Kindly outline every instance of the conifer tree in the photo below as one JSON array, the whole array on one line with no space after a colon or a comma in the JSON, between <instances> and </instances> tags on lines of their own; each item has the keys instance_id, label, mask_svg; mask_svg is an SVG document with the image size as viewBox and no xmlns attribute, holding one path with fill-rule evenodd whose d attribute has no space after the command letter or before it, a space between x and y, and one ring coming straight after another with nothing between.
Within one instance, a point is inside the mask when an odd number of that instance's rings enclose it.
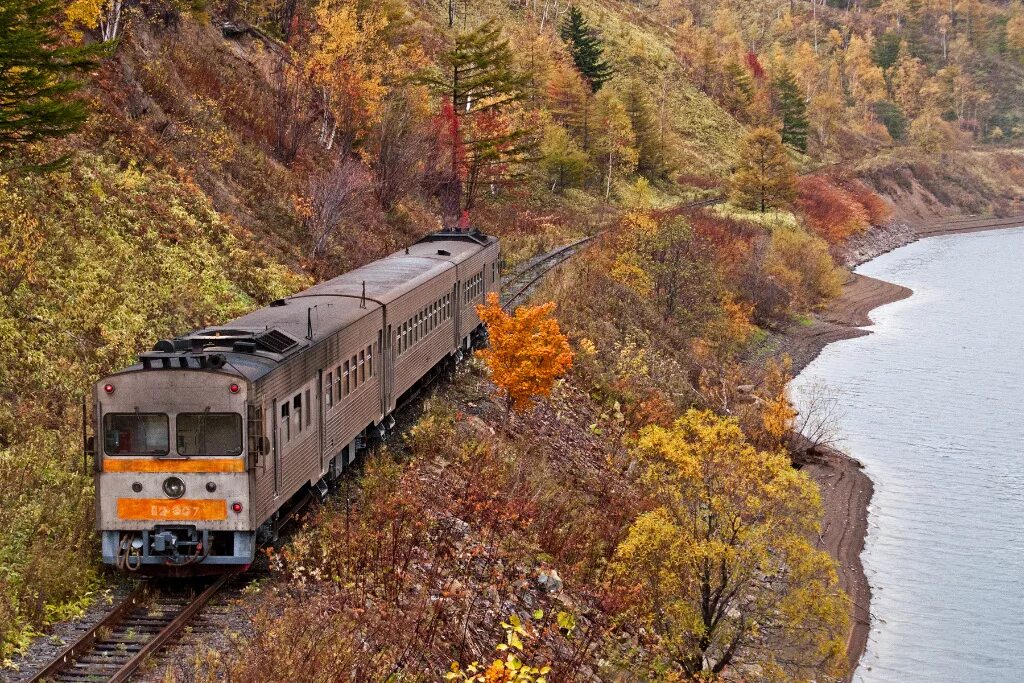
<instances>
[{"instance_id":1,"label":"conifer tree","mask_svg":"<svg viewBox=\"0 0 1024 683\"><path fill-rule=\"evenodd\" d=\"M783 65L773 81L772 86L776 108L782 120L782 127L781 138L783 143L801 152L806 152L809 126L806 101L793 73L787 66Z\"/></svg>"},{"instance_id":2,"label":"conifer tree","mask_svg":"<svg viewBox=\"0 0 1024 683\"><path fill-rule=\"evenodd\" d=\"M755 92L753 81L749 71L735 61L730 61L725 66L723 72L720 99L722 105L731 115L738 116L745 113L753 101Z\"/></svg>"},{"instance_id":3,"label":"conifer tree","mask_svg":"<svg viewBox=\"0 0 1024 683\"><path fill-rule=\"evenodd\" d=\"M743 140L740 151L740 163L731 180L730 200L741 207L764 212L769 209L787 206L795 196L795 175L779 133L767 127L753 129Z\"/></svg>"},{"instance_id":4,"label":"conifer tree","mask_svg":"<svg viewBox=\"0 0 1024 683\"><path fill-rule=\"evenodd\" d=\"M663 152L655 119L654 106L649 96L638 81L632 80L622 94L622 102L630 119L636 140L637 164L637 172L652 179L661 173L663 165Z\"/></svg>"},{"instance_id":5,"label":"conifer tree","mask_svg":"<svg viewBox=\"0 0 1024 683\"><path fill-rule=\"evenodd\" d=\"M611 78L613 72L611 66L604 58L604 45L597 33L587 22L579 8L572 4L560 29L561 38L567 43L576 67L588 82L595 93Z\"/></svg>"},{"instance_id":6,"label":"conifer tree","mask_svg":"<svg viewBox=\"0 0 1024 683\"><path fill-rule=\"evenodd\" d=\"M466 181L463 194L464 208L472 208L477 184L485 167L494 168L522 160L532 145L523 143L528 131L506 125L500 118L504 110L523 98L530 80L529 75L517 69L508 40L502 38L500 26L493 19L457 37L453 48L442 56L444 73L426 76L420 80L450 101L454 129L453 136L463 146L464 154L452 154L452 176Z\"/></svg>"},{"instance_id":7,"label":"conifer tree","mask_svg":"<svg viewBox=\"0 0 1024 683\"><path fill-rule=\"evenodd\" d=\"M5 0L0 6L0 169L8 161L13 151L19 146L47 138L64 136L78 129L87 118L86 104L69 98L82 85L72 77L94 67L94 58L103 47L72 47L59 45L59 20L63 4L58 0ZM63 158L36 169L49 168L64 162Z\"/></svg>"}]
</instances>

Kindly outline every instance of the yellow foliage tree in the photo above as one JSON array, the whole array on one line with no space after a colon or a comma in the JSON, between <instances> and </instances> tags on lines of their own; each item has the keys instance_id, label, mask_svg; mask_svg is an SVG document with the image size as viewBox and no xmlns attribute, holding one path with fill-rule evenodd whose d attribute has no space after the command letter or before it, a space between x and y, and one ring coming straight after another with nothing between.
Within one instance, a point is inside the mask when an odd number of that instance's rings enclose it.
<instances>
[{"instance_id":1,"label":"yellow foliage tree","mask_svg":"<svg viewBox=\"0 0 1024 683\"><path fill-rule=\"evenodd\" d=\"M658 637L656 656L689 678L704 680L737 668L760 670L759 680L818 680L841 674L845 666L845 641L848 625L845 597L838 585L834 560L807 540L818 533L822 511L819 491L806 475L793 469L785 453L760 451L747 442L737 422L706 411L689 410L671 428L647 427L642 431L635 452L647 466L642 482L652 494L654 508L637 519L616 552L613 568L621 580L633 585L629 616Z\"/></svg>"},{"instance_id":2,"label":"yellow foliage tree","mask_svg":"<svg viewBox=\"0 0 1024 683\"><path fill-rule=\"evenodd\" d=\"M497 293L490 293L486 305L477 306L477 313L486 325L489 333L490 347L480 354L487 363L494 381L504 395L507 410L525 411L535 397L548 396L556 380L572 367L573 356L567 338L560 330L557 320L551 315L555 307L554 303L519 307L511 316L502 310Z\"/></svg>"},{"instance_id":3,"label":"yellow foliage tree","mask_svg":"<svg viewBox=\"0 0 1024 683\"><path fill-rule=\"evenodd\" d=\"M741 143L739 165L731 180L730 200L742 207L763 212L770 208L785 207L795 196L795 173L782 142L780 134L771 128L759 127L750 132Z\"/></svg>"},{"instance_id":4,"label":"yellow foliage tree","mask_svg":"<svg viewBox=\"0 0 1024 683\"><path fill-rule=\"evenodd\" d=\"M403 22L396 16L402 9L393 3L366 3L355 0L321 0L315 12L320 30L313 34L312 48L306 65L313 82L319 86L329 120L325 119L321 139L330 148L336 137L343 152L347 152L376 120L382 105L392 86L411 74L424 63L423 50L404 37L399 29Z\"/></svg>"}]
</instances>

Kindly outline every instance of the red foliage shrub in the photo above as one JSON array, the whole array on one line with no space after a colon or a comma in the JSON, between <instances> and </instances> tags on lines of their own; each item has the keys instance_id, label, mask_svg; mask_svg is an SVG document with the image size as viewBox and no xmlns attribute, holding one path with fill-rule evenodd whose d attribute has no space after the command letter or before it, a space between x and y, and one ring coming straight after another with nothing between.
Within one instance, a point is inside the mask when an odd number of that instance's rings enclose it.
<instances>
[{"instance_id":1,"label":"red foliage shrub","mask_svg":"<svg viewBox=\"0 0 1024 683\"><path fill-rule=\"evenodd\" d=\"M886 201L860 180L849 180L843 184L843 188L858 202L865 208L870 225L880 225L886 222L892 216L892 208Z\"/></svg>"},{"instance_id":2,"label":"red foliage shrub","mask_svg":"<svg viewBox=\"0 0 1024 683\"><path fill-rule=\"evenodd\" d=\"M830 244L838 244L851 235L868 227L870 223L867 211L855 197L826 177L807 176L798 179L798 193L796 205L805 216L810 227Z\"/></svg>"}]
</instances>

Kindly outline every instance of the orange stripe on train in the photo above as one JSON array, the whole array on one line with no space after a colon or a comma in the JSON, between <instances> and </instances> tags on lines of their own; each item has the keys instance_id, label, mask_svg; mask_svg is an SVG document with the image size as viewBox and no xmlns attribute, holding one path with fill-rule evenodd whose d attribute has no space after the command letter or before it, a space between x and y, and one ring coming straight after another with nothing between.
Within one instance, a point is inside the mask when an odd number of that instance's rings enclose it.
<instances>
[{"instance_id":1,"label":"orange stripe on train","mask_svg":"<svg viewBox=\"0 0 1024 683\"><path fill-rule=\"evenodd\" d=\"M197 521L223 520L227 518L227 511L226 500L191 500L187 499L171 500L164 499L120 498L117 502L118 515L121 519L139 521L152 520Z\"/></svg>"},{"instance_id":2,"label":"orange stripe on train","mask_svg":"<svg viewBox=\"0 0 1024 683\"><path fill-rule=\"evenodd\" d=\"M245 472L244 458L190 459L129 458L108 457L103 460L103 472L138 472L181 473Z\"/></svg>"}]
</instances>

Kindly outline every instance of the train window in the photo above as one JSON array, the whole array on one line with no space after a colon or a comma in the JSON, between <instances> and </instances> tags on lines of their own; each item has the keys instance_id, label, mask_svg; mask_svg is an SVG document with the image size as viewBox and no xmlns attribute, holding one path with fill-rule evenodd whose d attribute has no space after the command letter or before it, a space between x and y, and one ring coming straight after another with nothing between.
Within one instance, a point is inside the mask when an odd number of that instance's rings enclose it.
<instances>
[{"instance_id":1,"label":"train window","mask_svg":"<svg viewBox=\"0 0 1024 683\"><path fill-rule=\"evenodd\" d=\"M183 455L233 456L242 454L242 422L241 415L236 413L204 413L179 413L176 417L176 445L178 454Z\"/></svg>"},{"instance_id":2,"label":"train window","mask_svg":"<svg viewBox=\"0 0 1024 683\"><path fill-rule=\"evenodd\" d=\"M311 401L310 399L311 393L308 388L305 392L305 421L306 427L311 427L311 417L312 413L311 408Z\"/></svg>"},{"instance_id":3,"label":"train window","mask_svg":"<svg viewBox=\"0 0 1024 683\"><path fill-rule=\"evenodd\" d=\"M351 390L350 379L350 373L349 362L345 360L344 365L344 391L343 395L348 396Z\"/></svg>"},{"instance_id":4,"label":"train window","mask_svg":"<svg viewBox=\"0 0 1024 683\"><path fill-rule=\"evenodd\" d=\"M289 401L282 402L280 426L283 432L283 440L286 444L290 440L291 436L290 408Z\"/></svg>"},{"instance_id":5,"label":"train window","mask_svg":"<svg viewBox=\"0 0 1024 683\"><path fill-rule=\"evenodd\" d=\"M333 372L328 372L326 379L326 388L324 398L326 407L329 408L333 407Z\"/></svg>"},{"instance_id":6,"label":"train window","mask_svg":"<svg viewBox=\"0 0 1024 683\"><path fill-rule=\"evenodd\" d=\"M301 393L293 398L293 418L295 422L295 428L294 432L297 434L301 434L303 427L303 421L302 398Z\"/></svg>"},{"instance_id":7,"label":"train window","mask_svg":"<svg viewBox=\"0 0 1024 683\"><path fill-rule=\"evenodd\" d=\"M359 353L359 383L365 382L366 378L365 355L365 351L361 350Z\"/></svg>"},{"instance_id":8,"label":"train window","mask_svg":"<svg viewBox=\"0 0 1024 683\"><path fill-rule=\"evenodd\" d=\"M167 415L152 413L109 413L104 416L104 449L107 455L167 455L169 451L169 428Z\"/></svg>"}]
</instances>

